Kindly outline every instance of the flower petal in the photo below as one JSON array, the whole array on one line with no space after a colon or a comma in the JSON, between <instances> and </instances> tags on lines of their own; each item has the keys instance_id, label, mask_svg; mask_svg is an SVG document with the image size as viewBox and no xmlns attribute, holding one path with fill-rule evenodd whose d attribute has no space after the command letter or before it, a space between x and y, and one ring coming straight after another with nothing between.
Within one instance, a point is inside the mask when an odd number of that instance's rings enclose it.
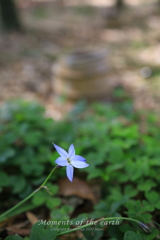
<instances>
[{"instance_id":1,"label":"flower petal","mask_svg":"<svg viewBox=\"0 0 160 240\"><path fill-rule=\"evenodd\" d=\"M68 157L68 154L65 150L53 143L54 146L57 151L61 157Z\"/></svg>"},{"instance_id":2,"label":"flower petal","mask_svg":"<svg viewBox=\"0 0 160 240\"><path fill-rule=\"evenodd\" d=\"M61 166L67 166L68 164L67 160L63 157L58 157L55 162L57 164Z\"/></svg>"},{"instance_id":3,"label":"flower petal","mask_svg":"<svg viewBox=\"0 0 160 240\"><path fill-rule=\"evenodd\" d=\"M69 158L72 160L74 158L75 154L75 149L73 144L71 144L69 148L68 155L69 153Z\"/></svg>"},{"instance_id":4,"label":"flower petal","mask_svg":"<svg viewBox=\"0 0 160 240\"><path fill-rule=\"evenodd\" d=\"M66 169L66 173L69 180L72 182L73 178L73 173L74 169L72 165L68 164L70 165L67 165Z\"/></svg>"},{"instance_id":5,"label":"flower petal","mask_svg":"<svg viewBox=\"0 0 160 240\"><path fill-rule=\"evenodd\" d=\"M76 168L84 168L89 166L90 165L82 161L72 161L71 164Z\"/></svg>"},{"instance_id":6,"label":"flower petal","mask_svg":"<svg viewBox=\"0 0 160 240\"><path fill-rule=\"evenodd\" d=\"M76 161L81 161L85 162L87 160L81 156L77 155L76 154L73 160Z\"/></svg>"}]
</instances>

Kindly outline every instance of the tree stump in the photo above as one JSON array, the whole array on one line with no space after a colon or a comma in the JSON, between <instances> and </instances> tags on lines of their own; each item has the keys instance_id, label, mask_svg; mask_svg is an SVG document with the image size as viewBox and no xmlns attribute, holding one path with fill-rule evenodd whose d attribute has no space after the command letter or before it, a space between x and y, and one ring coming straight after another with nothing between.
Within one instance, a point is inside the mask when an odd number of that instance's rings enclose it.
<instances>
[{"instance_id":1,"label":"tree stump","mask_svg":"<svg viewBox=\"0 0 160 240\"><path fill-rule=\"evenodd\" d=\"M105 97L110 88L108 79L109 79L108 72L109 74L108 51L104 50L83 50L75 51L67 55L62 57L57 64L53 68L54 73L53 86L54 91L56 95L62 95L70 99L80 99L84 98L89 99L95 99Z\"/></svg>"}]
</instances>

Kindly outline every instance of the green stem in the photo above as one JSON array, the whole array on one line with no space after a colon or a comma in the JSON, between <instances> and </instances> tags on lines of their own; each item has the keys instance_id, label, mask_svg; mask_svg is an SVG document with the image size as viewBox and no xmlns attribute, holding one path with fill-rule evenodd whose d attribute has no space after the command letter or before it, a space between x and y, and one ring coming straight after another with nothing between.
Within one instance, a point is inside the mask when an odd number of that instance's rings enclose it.
<instances>
[{"instance_id":1,"label":"green stem","mask_svg":"<svg viewBox=\"0 0 160 240\"><path fill-rule=\"evenodd\" d=\"M55 170L58 166L57 164L52 170L45 180L41 185L40 188L44 186L47 182Z\"/></svg>"},{"instance_id":2,"label":"green stem","mask_svg":"<svg viewBox=\"0 0 160 240\"><path fill-rule=\"evenodd\" d=\"M33 192L20 202L18 204L11 208L7 211L0 215L0 221L5 220L7 217L6 216L17 208L28 200L36 194L36 192L38 192L44 185L45 187L45 185L51 176L52 174L58 166L59 165L55 166L45 180L40 186L38 189Z\"/></svg>"},{"instance_id":3,"label":"green stem","mask_svg":"<svg viewBox=\"0 0 160 240\"><path fill-rule=\"evenodd\" d=\"M105 218L97 220L94 221L95 222L99 222L103 220L103 221L118 220L126 220L130 221L135 222L138 224L141 222L135 219L124 217L111 217L109 218ZM56 234L59 235L57 236L66 234L82 229L86 227L92 226L92 225L94 226L93 222L92 220L92 222L81 226L70 230L65 231L65 232L60 233Z\"/></svg>"}]
</instances>

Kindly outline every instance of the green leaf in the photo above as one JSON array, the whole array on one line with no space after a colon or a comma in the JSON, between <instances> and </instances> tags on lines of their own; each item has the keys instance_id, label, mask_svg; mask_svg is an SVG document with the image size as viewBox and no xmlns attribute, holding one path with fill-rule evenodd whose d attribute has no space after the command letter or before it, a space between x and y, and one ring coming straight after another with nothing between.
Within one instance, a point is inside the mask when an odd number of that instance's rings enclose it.
<instances>
[{"instance_id":1,"label":"green leaf","mask_svg":"<svg viewBox=\"0 0 160 240\"><path fill-rule=\"evenodd\" d=\"M118 226L109 226L108 228L108 232L109 236L110 236L117 239L118 240L119 240L123 239L123 235L120 230Z\"/></svg>"},{"instance_id":2,"label":"green leaf","mask_svg":"<svg viewBox=\"0 0 160 240\"><path fill-rule=\"evenodd\" d=\"M150 207L150 209L151 207L153 212L155 208L160 209L160 197L158 193L154 191L150 191L152 192L146 192L145 195L149 202L148 204ZM146 202L144 199L143 204L147 204L147 200Z\"/></svg>"},{"instance_id":3,"label":"green leaf","mask_svg":"<svg viewBox=\"0 0 160 240\"><path fill-rule=\"evenodd\" d=\"M115 188L112 187L110 191L111 191L110 197L112 201L117 202L121 201L124 197L124 194L123 194L121 189L120 186L118 186ZM126 195L125 197L127 197Z\"/></svg>"},{"instance_id":4,"label":"green leaf","mask_svg":"<svg viewBox=\"0 0 160 240\"><path fill-rule=\"evenodd\" d=\"M145 211L151 212L154 211L155 207L154 205L153 205L149 202L145 200L143 200L142 203L143 206Z\"/></svg>"},{"instance_id":5,"label":"green leaf","mask_svg":"<svg viewBox=\"0 0 160 240\"><path fill-rule=\"evenodd\" d=\"M156 238L156 235L157 237L159 233L158 229L154 229L156 228L152 229L152 230L149 234L147 233L142 232L141 234L143 237L143 239L148 240L152 240Z\"/></svg>"},{"instance_id":6,"label":"green leaf","mask_svg":"<svg viewBox=\"0 0 160 240\"><path fill-rule=\"evenodd\" d=\"M52 219L61 220L63 219L68 220L70 215L73 211L74 209L73 207L68 205L66 205L62 206L60 209L56 209L52 211L51 211L50 215Z\"/></svg>"},{"instance_id":7,"label":"green leaf","mask_svg":"<svg viewBox=\"0 0 160 240\"><path fill-rule=\"evenodd\" d=\"M81 221L84 223L83 220L86 221L88 219L88 215L85 213L83 213L77 216L77 217L72 219L73 226L74 225L79 225Z\"/></svg>"},{"instance_id":8,"label":"green leaf","mask_svg":"<svg viewBox=\"0 0 160 240\"><path fill-rule=\"evenodd\" d=\"M56 231L52 231L52 230L49 226L43 225L38 222L37 223L33 225L32 230L31 228L30 240L36 240L34 239L43 240L51 240L49 239L54 240L56 238L57 234L57 232Z\"/></svg>"},{"instance_id":9,"label":"green leaf","mask_svg":"<svg viewBox=\"0 0 160 240\"><path fill-rule=\"evenodd\" d=\"M94 171L91 171L91 172L88 177L88 180L101 176L102 172L103 171L97 168L96 167Z\"/></svg>"},{"instance_id":10,"label":"green leaf","mask_svg":"<svg viewBox=\"0 0 160 240\"><path fill-rule=\"evenodd\" d=\"M45 203L48 196L48 193L41 190L35 194L32 199L33 205L34 203L36 207L37 206L41 205Z\"/></svg>"},{"instance_id":11,"label":"green leaf","mask_svg":"<svg viewBox=\"0 0 160 240\"><path fill-rule=\"evenodd\" d=\"M56 185L50 184L52 183L47 183L47 186L49 190L53 195L57 193L58 191L58 186Z\"/></svg>"},{"instance_id":12,"label":"green leaf","mask_svg":"<svg viewBox=\"0 0 160 240\"><path fill-rule=\"evenodd\" d=\"M150 179L145 180L141 181L142 182L137 185L137 186L140 191L145 191L145 192L149 191L154 187L156 186L156 183Z\"/></svg>"},{"instance_id":13,"label":"green leaf","mask_svg":"<svg viewBox=\"0 0 160 240\"><path fill-rule=\"evenodd\" d=\"M132 231L133 230L133 226L130 226L132 225L128 222L129 223L121 224L120 227L121 232L126 233L128 231ZM137 227L137 224L136 225Z\"/></svg>"},{"instance_id":14,"label":"green leaf","mask_svg":"<svg viewBox=\"0 0 160 240\"><path fill-rule=\"evenodd\" d=\"M23 240L23 238L17 235L11 235L13 236L9 236L4 239L6 240Z\"/></svg>"},{"instance_id":15,"label":"green leaf","mask_svg":"<svg viewBox=\"0 0 160 240\"><path fill-rule=\"evenodd\" d=\"M139 201L131 200L127 203L128 212L132 214L142 213L143 212L141 202L138 200Z\"/></svg>"},{"instance_id":16,"label":"green leaf","mask_svg":"<svg viewBox=\"0 0 160 240\"><path fill-rule=\"evenodd\" d=\"M159 194L157 192L153 191L149 192L146 192L145 195L148 200L152 203L156 203L159 199L160 200Z\"/></svg>"},{"instance_id":17,"label":"green leaf","mask_svg":"<svg viewBox=\"0 0 160 240\"><path fill-rule=\"evenodd\" d=\"M151 221L152 215L148 213L144 213L140 215L140 217L144 223L149 223Z\"/></svg>"},{"instance_id":18,"label":"green leaf","mask_svg":"<svg viewBox=\"0 0 160 240\"><path fill-rule=\"evenodd\" d=\"M23 165L22 166L21 168L24 174L26 175L30 175L31 173L35 175L33 176L40 176L40 178L43 173L44 168L43 165L38 164L40 165L38 165L34 163L31 162L29 166L28 163Z\"/></svg>"},{"instance_id":19,"label":"green leaf","mask_svg":"<svg viewBox=\"0 0 160 240\"><path fill-rule=\"evenodd\" d=\"M27 185L25 189L18 195L21 199L25 198L32 192L32 188L31 185Z\"/></svg>"},{"instance_id":20,"label":"green leaf","mask_svg":"<svg viewBox=\"0 0 160 240\"><path fill-rule=\"evenodd\" d=\"M113 144L115 145L111 144L109 158L109 162L121 163L121 164L123 163L124 155L124 154L121 147L119 145Z\"/></svg>"},{"instance_id":21,"label":"green leaf","mask_svg":"<svg viewBox=\"0 0 160 240\"><path fill-rule=\"evenodd\" d=\"M41 176L43 177L33 179L32 181L33 185L37 186L41 185L42 181L43 183L45 179L45 176ZM48 186L48 185L47 184L47 186Z\"/></svg>"},{"instance_id":22,"label":"green leaf","mask_svg":"<svg viewBox=\"0 0 160 240\"><path fill-rule=\"evenodd\" d=\"M119 173L119 178L118 179L120 183L127 182L129 180L129 176L124 174L125 173Z\"/></svg>"},{"instance_id":23,"label":"green leaf","mask_svg":"<svg viewBox=\"0 0 160 240\"><path fill-rule=\"evenodd\" d=\"M43 133L39 131L36 131L32 132L26 132L28 133L23 136L24 138L25 143L29 145L30 146L37 146L40 142L41 137L44 136L41 134Z\"/></svg>"},{"instance_id":24,"label":"green leaf","mask_svg":"<svg viewBox=\"0 0 160 240\"><path fill-rule=\"evenodd\" d=\"M129 197L133 197L137 195L138 194L138 190L131 185L127 185L125 188L124 192L126 196L127 195Z\"/></svg>"},{"instance_id":25,"label":"green leaf","mask_svg":"<svg viewBox=\"0 0 160 240\"><path fill-rule=\"evenodd\" d=\"M14 149L10 148L7 148L5 152L4 150L0 155L0 162L3 163L4 162L15 155L15 153L16 153Z\"/></svg>"},{"instance_id":26,"label":"green leaf","mask_svg":"<svg viewBox=\"0 0 160 240\"><path fill-rule=\"evenodd\" d=\"M128 201L128 197L126 196L124 196L121 200L116 202L112 203L110 212L111 214L115 212L119 209L119 207L127 203Z\"/></svg>"},{"instance_id":27,"label":"green leaf","mask_svg":"<svg viewBox=\"0 0 160 240\"><path fill-rule=\"evenodd\" d=\"M124 240L144 240L141 234L139 232L138 234L132 231L127 231L129 232L126 232L124 236Z\"/></svg>"},{"instance_id":28,"label":"green leaf","mask_svg":"<svg viewBox=\"0 0 160 240\"><path fill-rule=\"evenodd\" d=\"M14 193L20 193L24 190L27 185L27 183L24 177L19 175L17 176L11 176L10 181L11 184L13 188L12 191Z\"/></svg>"},{"instance_id":29,"label":"green leaf","mask_svg":"<svg viewBox=\"0 0 160 240\"><path fill-rule=\"evenodd\" d=\"M100 224L100 223L96 225L97 226L92 225L86 228L81 229L81 230L83 234L86 238L88 240L92 240L90 239L95 240L99 240L103 234L103 228Z\"/></svg>"},{"instance_id":30,"label":"green leaf","mask_svg":"<svg viewBox=\"0 0 160 240\"><path fill-rule=\"evenodd\" d=\"M9 180L9 176L4 172L0 171L0 186L4 187L5 186L9 185L10 181Z\"/></svg>"},{"instance_id":31,"label":"green leaf","mask_svg":"<svg viewBox=\"0 0 160 240\"><path fill-rule=\"evenodd\" d=\"M155 204L155 208L159 209L160 211L160 201L159 201Z\"/></svg>"},{"instance_id":32,"label":"green leaf","mask_svg":"<svg viewBox=\"0 0 160 240\"><path fill-rule=\"evenodd\" d=\"M69 205L65 205L61 207L61 209L64 213L65 211L65 214L69 214L68 215L74 211L74 207Z\"/></svg>"},{"instance_id":33,"label":"green leaf","mask_svg":"<svg viewBox=\"0 0 160 240\"><path fill-rule=\"evenodd\" d=\"M68 218L69 220L69 216L66 216L66 213L64 209L62 208L60 209L56 209L52 211L51 212L50 216L51 214L51 218L59 220L66 218L64 219Z\"/></svg>"},{"instance_id":34,"label":"green leaf","mask_svg":"<svg viewBox=\"0 0 160 240\"><path fill-rule=\"evenodd\" d=\"M143 206L142 205L139 199L138 201L133 200L129 200L129 201L126 205L128 209L128 212L127 212L130 218L131 217L135 217L137 218L138 216L138 219L146 223L149 222L150 222L150 221L152 217L152 215L148 213L145 212L148 210L148 206L147 205Z\"/></svg>"},{"instance_id":35,"label":"green leaf","mask_svg":"<svg viewBox=\"0 0 160 240\"><path fill-rule=\"evenodd\" d=\"M50 209L54 209L54 208L59 206L61 203L60 199L59 198L51 197L53 198L48 198L46 201L46 206Z\"/></svg>"}]
</instances>

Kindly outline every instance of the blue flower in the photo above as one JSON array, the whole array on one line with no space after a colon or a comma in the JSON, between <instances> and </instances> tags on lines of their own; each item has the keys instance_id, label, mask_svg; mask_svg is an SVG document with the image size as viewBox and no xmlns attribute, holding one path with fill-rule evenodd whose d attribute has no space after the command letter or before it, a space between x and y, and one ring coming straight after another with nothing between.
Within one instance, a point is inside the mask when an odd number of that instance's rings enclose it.
<instances>
[{"instance_id":1,"label":"blue flower","mask_svg":"<svg viewBox=\"0 0 160 240\"><path fill-rule=\"evenodd\" d=\"M145 224L141 222L138 223L140 224L138 224L141 229L145 232L147 233L151 232L151 229Z\"/></svg>"},{"instance_id":2,"label":"blue flower","mask_svg":"<svg viewBox=\"0 0 160 240\"><path fill-rule=\"evenodd\" d=\"M73 174L74 168L72 167L79 168L84 168L89 166L89 164L87 164L85 159L82 157L78 155L75 155L75 151L74 146L72 143L69 148L68 153L65 150L58 146L53 143L54 146L58 153L59 153L60 157L57 158L55 162L57 164L61 166L66 166L66 173L68 178L72 183L73 178Z\"/></svg>"}]
</instances>

